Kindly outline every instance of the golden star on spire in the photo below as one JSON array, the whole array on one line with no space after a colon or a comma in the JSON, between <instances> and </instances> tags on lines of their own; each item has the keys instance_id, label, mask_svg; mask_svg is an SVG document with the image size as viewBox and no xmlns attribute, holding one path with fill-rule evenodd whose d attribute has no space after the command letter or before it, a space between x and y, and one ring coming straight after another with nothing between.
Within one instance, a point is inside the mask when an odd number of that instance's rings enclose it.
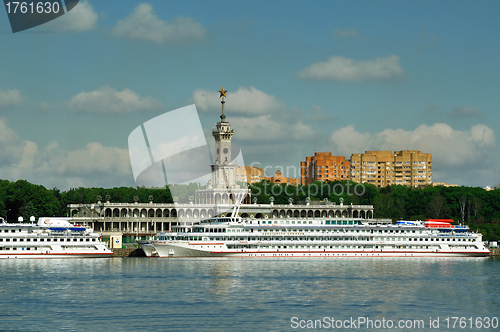
<instances>
[{"instance_id":1,"label":"golden star on spire","mask_svg":"<svg viewBox=\"0 0 500 332\"><path fill-rule=\"evenodd\" d=\"M220 96L219 98L226 97L226 94L227 90L224 90L224 87L222 87L222 90L219 90Z\"/></svg>"}]
</instances>

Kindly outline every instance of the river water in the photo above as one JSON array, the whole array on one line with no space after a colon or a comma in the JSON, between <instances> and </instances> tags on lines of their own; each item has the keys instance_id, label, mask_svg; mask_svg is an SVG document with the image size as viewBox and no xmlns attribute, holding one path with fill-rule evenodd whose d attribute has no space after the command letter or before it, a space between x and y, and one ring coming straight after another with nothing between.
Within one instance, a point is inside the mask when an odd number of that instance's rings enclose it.
<instances>
[{"instance_id":1,"label":"river water","mask_svg":"<svg viewBox=\"0 0 500 332\"><path fill-rule=\"evenodd\" d=\"M500 260L491 258L366 258L296 258L236 259L232 258L178 259L142 258L14 260L0 260L0 331L271 331L326 330L347 331L496 331L500 330Z\"/></svg>"}]
</instances>

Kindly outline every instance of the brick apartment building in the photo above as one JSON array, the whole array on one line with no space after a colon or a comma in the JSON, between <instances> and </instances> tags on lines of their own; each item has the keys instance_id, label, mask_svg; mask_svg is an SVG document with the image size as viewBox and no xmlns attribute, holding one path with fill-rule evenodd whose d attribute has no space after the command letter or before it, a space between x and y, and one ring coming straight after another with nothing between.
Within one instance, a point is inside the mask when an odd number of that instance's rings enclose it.
<instances>
[{"instance_id":1,"label":"brick apartment building","mask_svg":"<svg viewBox=\"0 0 500 332\"><path fill-rule=\"evenodd\" d=\"M316 152L314 156L310 157L306 157L306 161L302 161L300 165L301 176L300 181L301 185L309 184L315 181L321 181L350 180L350 162L346 160L344 156L333 156L332 153L326 152Z\"/></svg>"},{"instance_id":2,"label":"brick apartment building","mask_svg":"<svg viewBox=\"0 0 500 332\"><path fill-rule=\"evenodd\" d=\"M432 184L432 155L424 152L413 150L392 151L367 151L363 154L352 154L350 159L351 165L351 172L350 177L352 181L360 183L370 183L380 187L391 185L402 185L418 187Z\"/></svg>"},{"instance_id":3,"label":"brick apartment building","mask_svg":"<svg viewBox=\"0 0 500 332\"><path fill-rule=\"evenodd\" d=\"M251 184L261 182L265 177L264 171L262 168L251 166L236 166L235 169L236 181L238 182L247 183Z\"/></svg>"}]
</instances>

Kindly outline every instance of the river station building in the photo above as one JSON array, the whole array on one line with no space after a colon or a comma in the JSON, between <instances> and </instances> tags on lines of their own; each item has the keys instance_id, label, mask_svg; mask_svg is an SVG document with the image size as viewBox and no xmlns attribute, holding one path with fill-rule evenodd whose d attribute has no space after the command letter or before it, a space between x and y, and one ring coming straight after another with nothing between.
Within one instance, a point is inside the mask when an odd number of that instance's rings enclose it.
<instances>
[{"instance_id":1,"label":"river station building","mask_svg":"<svg viewBox=\"0 0 500 332\"><path fill-rule=\"evenodd\" d=\"M86 223L96 231L111 234L119 233L127 237L145 236L164 231L170 231L174 225L189 225L202 219L217 216L230 216L237 200L241 202L238 212L241 217L256 218L301 218L305 219L316 218L366 218L373 219L373 205L345 205L327 201L316 201L294 202L290 199L289 204L265 204L252 195L251 191L245 187L240 186L239 182L237 167L231 160L231 141L235 132L224 115L225 91L223 87L220 93L222 108L222 114L212 133L215 140L215 160L213 165L207 165L207 171L211 171L211 178L206 188L197 190L188 202L176 202L174 196L174 203L155 203L152 196L149 203L139 202L110 202L110 198L90 204L70 204L66 207L73 223ZM342 160L338 171L344 177L348 176L348 162ZM279 174L275 174L274 180L287 182L287 178L283 177ZM250 168L250 175L257 171Z\"/></svg>"}]
</instances>

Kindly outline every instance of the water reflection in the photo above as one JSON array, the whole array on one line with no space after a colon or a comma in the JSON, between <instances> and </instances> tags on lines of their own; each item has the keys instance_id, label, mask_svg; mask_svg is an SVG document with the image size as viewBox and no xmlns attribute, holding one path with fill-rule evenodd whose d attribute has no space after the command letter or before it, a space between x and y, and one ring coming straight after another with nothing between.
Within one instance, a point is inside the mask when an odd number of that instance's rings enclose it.
<instances>
[{"instance_id":1,"label":"water reflection","mask_svg":"<svg viewBox=\"0 0 500 332\"><path fill-rule=\"evenodd\" d=\"M274 259L179 259L115 258L109 259L42 260L12 260L0 262L1 287L0 314L1 328L7 330L45 330L66 329L78 331L104 331L112 327L116 330L131 330L149 328L176 330L290 330L290 320L293 316L312 319L327 317L348 318L353 316L380 317L391 319L427 319L432 316L461 316L472 317L499 315L500 299L500 260L485 258L336 258Z\"/></svg>"}]
</instances>

